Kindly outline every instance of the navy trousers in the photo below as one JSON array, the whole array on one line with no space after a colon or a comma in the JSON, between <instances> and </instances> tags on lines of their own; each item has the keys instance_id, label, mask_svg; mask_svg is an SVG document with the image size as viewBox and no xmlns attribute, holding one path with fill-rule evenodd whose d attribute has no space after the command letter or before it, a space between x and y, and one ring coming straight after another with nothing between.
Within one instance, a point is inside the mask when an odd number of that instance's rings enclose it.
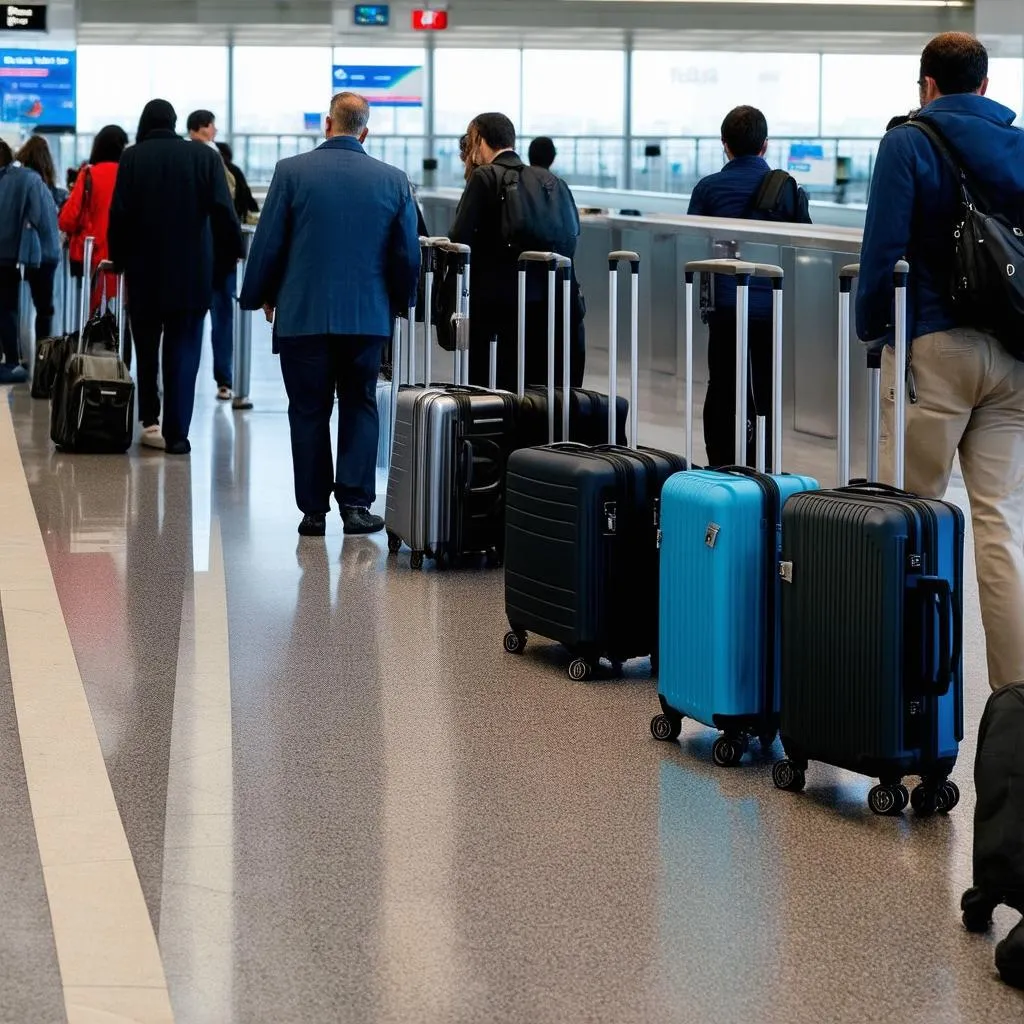
<instances>
[{"instance_id":1,"label":"navy trousers","mask_svg":"<svg viewBox=\"0 0 1024 1024\"><path fill-rule=\"evenodd\" d=\"M196 381L201 357L204 314L190 311L163 317L149 315L144 310L131 309L130 318L137 356L136 372L140 421L145 427L161 421L161 402L158 384L162 339L163 414L162 433L167 443L187 439L194 407Z\"/></svg>"},{"instance_id":2,"label":"navy trousers","mask_svg":"<svg viewBox=\"0 0 1024 1024\"><path fill-rule=\"evenodd\" d=\"M211 335L214 363L214 376L218 387L232 388L233 374L233 328L235 308L237 277L237 270L232 270L223 283L215 283L211 308Z\"/></svg>"},{"instance_id":3,"label":"navy trousers","mask_svg":"<svg viewBox=\"0 0 1024 1024\"><path fill-rule=\"evenodd\" d=\"M304 514L328 513L332 492L339 506L371 507L376 497L376 458L379 426L376 399L376 387L382 351L389 338L363 335L314 335L277 339L282 371L288 399L296 504ZM336 394L338 401L338 434L336 463L332 455L330 424Z\"/></svg>"}]
</instances>

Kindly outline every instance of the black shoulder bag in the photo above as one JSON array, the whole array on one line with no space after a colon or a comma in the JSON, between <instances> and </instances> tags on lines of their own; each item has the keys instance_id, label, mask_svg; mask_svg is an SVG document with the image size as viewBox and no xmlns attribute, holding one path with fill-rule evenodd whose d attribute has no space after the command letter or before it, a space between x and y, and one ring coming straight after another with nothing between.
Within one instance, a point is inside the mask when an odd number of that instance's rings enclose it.
<instances>
[{"instance_id":1,"label":"black shoulder bag","mask_svg":"<svg viewBox=\"0 0 1024 1024\"><path fill-rule=\"evenodd\" d=\"M924 119L912 119L906 123L925 134L954 178L959 188L959 209L953 224L953 266L950 284L950 293L958 324L992 333L1015 359L1024 361L1024 229L1002 213L995 213L996 206L976 180L969 179L960 161L935 126Z\"/></svg>"}]
</instances>

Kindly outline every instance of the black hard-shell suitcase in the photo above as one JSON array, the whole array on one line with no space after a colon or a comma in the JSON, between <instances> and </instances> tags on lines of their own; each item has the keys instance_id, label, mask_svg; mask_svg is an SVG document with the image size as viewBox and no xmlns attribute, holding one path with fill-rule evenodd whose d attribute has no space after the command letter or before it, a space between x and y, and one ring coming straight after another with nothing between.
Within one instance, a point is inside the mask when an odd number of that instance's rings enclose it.
<instances>
[{"instance_id":1,"label":"black hard-shell suitcase","mask_svg":"<svg viewBox=\"0 0 1024 1024\"><path fill-rule=\"evenodd\" d=\"M973 886L962 897L963 923L970 932L984 932L991 928L993 910L1002 903L1024 915L1024 788L1020 784L1024 771L1024 684L1016 684L999 689L990 696L981 720L974 771L977 800L974 821ZM996 965L1005 982L1024 989L1024 924L1022 920L996 948Z\"/></svg>"},{"instance_id":2,"label":"black hard-shell suitcase","mask_svg":"<svg viewBox=\"0 0 1024 1024\"><path fill-rule=\"evenodd\" d=\"M522 653L529 631L561 643L574 654L568 673L572 679L588 679L602 656L617 664L634 657L656 656L658 641L658 504L663 483L673 473L685 467L685 459L669 453L610 445L590 447L571 442L521 449L509 456L506 484L505 603L510 629L503 642L508 653ZM524 254L524 259L549 261L552 275L561 267L565 293L569 289L568 260L551 254ZM632 360L632 444L636 444L636 333L634 329ZM611 270L628 260L634 276L640 271L638 254L617 252L610 255ZM611 394L615 394L616 339L613 326L610 342ZM568 367L569 316L564 317L563 326ZM548 410L549 437L554 435L553 403ZM606 430L614 437L614 425L609 423L606 405ZM561 406L562 425L565 430L566 407ZM554 337L549 338L549 360L553 353Z\"/></svg>"},{"instance_id":3,"label":"black hard-shell suitcase","mask_svg":"<svg viewBox=\"0 0 1024 1024\"><path fill-rule=\"evenodd\" d=\"M783 511L781 733L787 757L774 766L774 782L780 789L802 789L808 760L820 761L880 779L867 799L876 814L899 814L910 802L919 814L951 810L959 800L958 788L949 779L963 734L962 628L964 519L961 510L948 502L919 498L896 487L867 483L791 496ZM839 481L849 479L849 289L856 267L848 267L841 278L840 351ZM906 264L901 261L896 270L896 367L906 367ZM902 488L906 388L905 371L895 389L896 483ZM877 449L877 398L872 403L870 453ZM901 780L908 774L922 776L911 797ZM877 394L878 372L872 370L873 389Z\"/></svg>"},{"instance_id":4,"label":"black hard-shell suitcase","mask_svg":"<svg viewBox=\"0 0 1024 1024\"><path fill-rule=\"evenodd\" d=\"M126 366L118 352L86 351L87 329L79 332L77 350L67 355L55 376L50 412L51 440L64 451L103 453L119 453L128 450L133 439L135 385ZM82 290L80 323L85 323L85 304L90 293L89 267L91 263L92 237L86 239L85 256L85 273ZM118 340L123 336L123 280L119 275L117 310Z\"/></svg>"}]
</instances>

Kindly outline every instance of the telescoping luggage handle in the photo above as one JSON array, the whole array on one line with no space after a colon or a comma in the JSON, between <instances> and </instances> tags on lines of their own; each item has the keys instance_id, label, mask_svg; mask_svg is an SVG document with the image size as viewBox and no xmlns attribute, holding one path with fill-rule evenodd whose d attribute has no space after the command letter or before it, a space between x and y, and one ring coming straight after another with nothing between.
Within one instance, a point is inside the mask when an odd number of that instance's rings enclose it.
<instances>
[{"instance_id":1,"label":"telescoping luggage handle","mask_svg":"<svg viewBox=\"0 0 1024 1024\"><path fill-rule=\"evenodd\" d=\"M471 250L469 245L445 239L436 243L436 248L456 257L456 310L452 317L455 339L453 382L457 385L467 385L469 381L469 360L470 256Z\"/></svg>"},{"instance_id":2,"label":"telescoping luggage handle","mask_svg":"<svg viewBox=\"0 0 1024 1024\"><path fill-rule=\"evenodd\" d=\"M105 310L107 302L107 274L115 274L115 312L117 331L118 354L120 358L124 359L125 355L124 343L125 339L125 323L123 274L117 271L113 262L109 260L104 260L97 266L97 272L103 275L101 310Z\"/></svg>"},{"instance_id":3,"label":"telescoping luggage handle","mask_svg":"<svg viewBox=\"0 0 1024 1024\"><path fill-rule=\"evenodd\" d=\"M618 272L621 263L630 263L631 298L630 401L630 424L629 447L636 451L638 444L638 344L639 322L639 279L640 255L634 251L618 250L609 253L609 372L608 395L608 420L609 444L614 445L617 441L617 406Z\"/></svg>"},{"instance_id":4,"label":"telescoping luggage handle","mask_svg":"<svg viewBox=\"0 0 1024 1024\"><path fill-rule=\"evenodd\" d=\"M92 271L92 260L95 243L95 237L90 235L84 239L83 252L83 272L81 290L79 299L78 334L77 352L84 353L85 332L91 301Z\"/></svg>"},{"instance_id":5,"label":"telescoping luggage handle","mask_svg":"<svg viewBox=\"0 0 1024 1024\"><path fill-rule=\"evenodd\" d=\"M527 251L519 256L518 287L518 361L517 394L521 399L525 393L526 343L526 287L528 266L532 261L548 265L548 303L547 308L548 330L547 402L549 443L555 443L555 366L556 284L558 273L562 273L563 309L563 368L562 437L567 441L569 437L569 413L571 382L571 259L555 252Z\"/></svg>"},{"instance_id":6,"label":"telescoping luggage handle","mask_svg":"<svg viewBox=\"0 0 1024 1024\"><path fill-rule=\"evenodd\" d=\"M431 381L432 340L431 336L433 308L432 304L434 277L437 270L437 247L450 242L446 236L421 236L419 241L423 258L424 272L424 384L428 386ZM410 321L409 332L409 342L410 356L408 380L412 384L415 379L414 328Z\"/></svg>"},{"instance_id":7,"label":"telescoping luggage handle","mask_svg":"<svg viewBox=\"0 0 1024 1024\"><path fill-rule=\"evenodd\" d=\"M843 486L851 480L850 434L850 303L852 284L859 274L859 263L842 267L839 277L838 372L837 486ZM907 285L910 265L903 259L894 266L895 349L894 354L894 486L902 491L905 479L905 460L907 368ZM879 432L881 401L880 352L869 351L867 356L868 378L867 480L879 482Z\"/></svg>"},{"instance_id":8,"label":"telescoping luggage handle","mask_svg":"<svg viewBox=\"0 0 1024 1024\"><path fill-rule=\"evenodd\" d=\"M688 262L684 267L686 335L686 407L685 454L688 465L692 465L693 417L692 412L693 292L694 276L701 273L731 276L736 279L736 379L735 462L738 467L747 465L747 428L749 283L752 278L767 278L772 284L772 442L772 473L782 473L782 355L783 293L784 271L780 266L728 259L713 259ZM765 426L763 417L757 417L756 468L762 473L765 469Z\"/></svg>"}]
</instances>

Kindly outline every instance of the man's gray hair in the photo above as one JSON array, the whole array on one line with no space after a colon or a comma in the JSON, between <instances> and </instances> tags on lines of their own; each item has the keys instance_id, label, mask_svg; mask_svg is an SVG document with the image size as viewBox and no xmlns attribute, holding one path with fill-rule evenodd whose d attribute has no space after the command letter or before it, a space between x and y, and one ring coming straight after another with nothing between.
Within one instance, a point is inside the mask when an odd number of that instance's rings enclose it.
<instances>
[{"instance_id":1,"label":"man's gray hair","mask_svg":"<svg viewBox=\"0 0 1024 1024\"><path fill-rule=\"evenodd\" d=\"M359 94L349 91L343 91L333 96L330 108L330 115L334 132L341 135L358 136L366 129L370 114L370 108L366 99Z\"/></svg>"}]
</instances>

